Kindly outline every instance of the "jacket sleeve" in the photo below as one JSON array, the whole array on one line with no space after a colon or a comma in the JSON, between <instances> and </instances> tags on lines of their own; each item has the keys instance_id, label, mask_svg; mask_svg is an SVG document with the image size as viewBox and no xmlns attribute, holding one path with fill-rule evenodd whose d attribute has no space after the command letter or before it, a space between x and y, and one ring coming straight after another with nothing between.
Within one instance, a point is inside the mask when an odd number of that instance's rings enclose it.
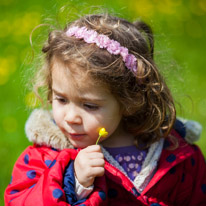
<instances>
[{"instance_id":1,"label":"jacket sleeve","mask_svg":"<svg viewBox=\"0 0 206 206\"><path fill-rule=\"evenodd\" d=\"M19 206L28 205L32 206L55 205L70 205L66 201L66 197L63 188L63 177L65 169L70 161L70 160L74 159L76 155L75 150L65 149L59 152L47 147L30 146L22 153L15 164L13 169L11 181L5 191L5 205L11 205Z\"/></svg>"},{"instance_id":2,"label":"jacket sleeve","mask_svg":"<svg viewBox=\"0 0 206 206\"><path fill-rule=\"evenodd\" d=\"M74 161L70 161L70 162L65 171L63 181L63 188L65 192L67 201L69 203L72 205L76 205L86 201L87 196L92 192L94 187L93 185L87 188L84 187L80 184L75 176L74 167Z\"/></svg>"},{"instance_id":3,"label":"jacket sleeve","mask_svg":"<svg viewBox=\"0 0 206 206\"><path fill-rule=\"evenodd\" d=\"M176 205L199 206L201 206L206 205L206 165L204 157L198 147L194 145L193 147L195 152L194 153L185 163L184 166L184 171L182 175L180 185L181 185L178 190L178 196L176 200Z\"/></svg>"}]
</instances>

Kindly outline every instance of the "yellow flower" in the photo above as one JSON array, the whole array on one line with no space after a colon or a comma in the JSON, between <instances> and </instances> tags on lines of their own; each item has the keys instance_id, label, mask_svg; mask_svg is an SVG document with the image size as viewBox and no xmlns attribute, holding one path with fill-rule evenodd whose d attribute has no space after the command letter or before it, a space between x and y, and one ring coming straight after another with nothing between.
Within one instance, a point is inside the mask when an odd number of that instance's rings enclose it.
<instances>
[{"instance_id":1,"label":"yellow flower","mask_svg":"<svg viewBox=\"0 0 206 206\"><path fill-rule=\"evenodd\" d=\"M108 133L105 128L101 128L99 131L99 136L96 142L96 146L97 145L99 140L100 140L101 137L105 137L109 134Z\"/></svg>"},{"instance_id":2,"label":"yellow flower","mask_svg":"<svg viewBox=\"0 0 206 206\"><path fill-rule=\"evenodd\" d=\"M99 131L99 135L103 137L105 137L109 134L108 133L105 128L101 128Z\"/></svg>"}]
</instances>

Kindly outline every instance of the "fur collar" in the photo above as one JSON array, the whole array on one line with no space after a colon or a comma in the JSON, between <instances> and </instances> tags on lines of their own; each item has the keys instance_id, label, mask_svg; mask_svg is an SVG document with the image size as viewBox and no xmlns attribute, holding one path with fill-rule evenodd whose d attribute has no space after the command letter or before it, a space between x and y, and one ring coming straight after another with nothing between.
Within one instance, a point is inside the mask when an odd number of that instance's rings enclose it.
<instances>
[{"instance_id":1,"label":"fur collar","mask_svg":"<svg viewBox=\"0 0 206 206\"><path fill-rule=\"evenodd\" d=\"M25 130L28 140L36 144L49 146L61 150L67 148L73 148L73 147L69 141L61 131L57 125L55 123L53 119L52 114L50 111L41 109L35 109L31 114L25 125Z\"/></svg>"}]
</instances>

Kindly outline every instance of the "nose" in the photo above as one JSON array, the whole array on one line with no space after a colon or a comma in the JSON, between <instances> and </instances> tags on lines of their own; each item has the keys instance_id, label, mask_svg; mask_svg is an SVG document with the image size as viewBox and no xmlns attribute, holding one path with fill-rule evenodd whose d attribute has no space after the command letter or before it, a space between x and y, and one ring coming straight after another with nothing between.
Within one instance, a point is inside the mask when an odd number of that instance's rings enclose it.
<instances>
[{"instance_id":1,"label":"nose","mask_svg":"<svg viewBox=\"0 0 206 206\"><path fill-rule=\"evenodd\" d=\"M69 104L65 115L65 121L69 124L82 124L82 119L81 115L80 110L78 107L73 104Z\"/></svg>"}]
</instances>

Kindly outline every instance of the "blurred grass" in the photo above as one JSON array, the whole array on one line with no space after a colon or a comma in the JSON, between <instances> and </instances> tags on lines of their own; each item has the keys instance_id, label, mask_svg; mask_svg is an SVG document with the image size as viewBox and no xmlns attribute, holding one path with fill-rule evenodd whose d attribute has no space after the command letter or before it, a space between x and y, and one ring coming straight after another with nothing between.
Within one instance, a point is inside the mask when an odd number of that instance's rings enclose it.
<instances>
[{"instance_id":1,"label":"blurred grass","mask_svg":"<svg viewBox=\"0 0 206 206\"><path fill-rule=\"evenodd\" d=\"M202 137L197 143L201 148L206 157L206 134L205 130L206 126L206 100L205 91L206 87L205 74L206 76L205 63L206 29L205 25L206 21L206 0L165 0L161 1L155 0L121 0L117 1L101 0L89 0L85 2L76 0L70 1L63 0L59 1L52 0L48 1L32 0L28 1L18 0L0 0L0 67L0 132L1 136L0 141L0 163L1 167L0 174L0 202L3 202L3 192L10 180L12 168L17 158L29 143L24 134L24 125L27 118L32 109L31 99L34 97L25 87L25 82L29 79L33 65L32 59L31 46L29 42L29 37L33 28L41 23L50 22L52 18L62 26L67 20L75 17L79 14L92 12L96 8L90 9L91 5L102 6L122 17L132 21L139 17L149 23L152 27L155 33L155 40L156 60L162 71L173 93L176 102L181 104L181 109L177 104L178 116L190 119L196 120L202 124L203 128ZM40 52L40 45L45 36L47 28L41 28L33 34L34 45L36 52ZM59 9L65 5L65 9Z\"/></svg>"}]
</instances>

